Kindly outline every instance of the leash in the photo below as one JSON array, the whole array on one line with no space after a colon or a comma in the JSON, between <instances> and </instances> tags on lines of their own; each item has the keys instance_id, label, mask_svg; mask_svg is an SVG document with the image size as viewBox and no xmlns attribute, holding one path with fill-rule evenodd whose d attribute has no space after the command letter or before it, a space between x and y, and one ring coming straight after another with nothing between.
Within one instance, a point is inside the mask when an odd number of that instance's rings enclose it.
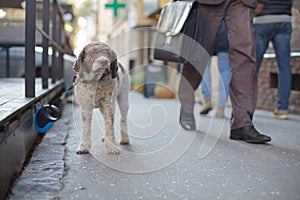
<instances>
[{"instance_id":1,"label":"leash","mask_svg":"<svg viewBox=\"0 0 300 200\"><path fill-rule=\"evenodd\" d=\"M72 79L73 83L65 92L63 92L60 98L60 100L62 100L66 97L67 93L73 89L78 83L78 81L76 81L77 77L75 74Z\"/></svg>"},{"instance_id":2,"label":"leash","mask_svg":"<svg viewBox=\"0 0 300 200\"><path fill-rule=\"evenodd\" d=\"M110 74L105 73L103 74L102 75L99 80L95 81L91 81L81 80L77 81L77 78L80 78L76 75L74 75L72 79L73 84L63 93L62 94L60 98L60 100L62 100L66 97L67 93L73 89L79 82L80 81L87 83L98 83L102 81L103 81L104 78L108 75Z\"/></svg>"},{"instance_id":3,"label":"leash","mask_svg":"<svg viewBox=\"0 0 300 200\"><path fill-rule=\"evenodd\" d=\"M75 74L72 79L73 84L64 92L66 93L74 88L78 83L79 82L76 82L77 77Z\"/></svg>"}]
</instances>

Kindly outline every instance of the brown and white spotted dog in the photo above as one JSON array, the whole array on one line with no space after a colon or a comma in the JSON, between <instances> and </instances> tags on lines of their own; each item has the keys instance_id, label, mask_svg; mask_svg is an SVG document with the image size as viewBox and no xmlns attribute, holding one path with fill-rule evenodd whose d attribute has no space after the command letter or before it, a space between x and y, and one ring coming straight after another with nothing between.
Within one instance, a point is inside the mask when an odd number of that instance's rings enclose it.
<instances>
[{"instance_id":1,"label":"brown and white spotted dog","mask_svg":"<svg viewBox=\"0 0 300 200\"><path fill-rule=\"evenodd\" d=\"M102 114L105 124L105 136L102 140L106 149L107 153L114 154L118 154L119 150L115 144L114 127L114 117L115 101L117 100L121 114L120 125L121 131L120 144L124 145L129 143L127 131L128 98L129 86L129 76L123 65L117 61L117 57L114 51L106 44L98 42L100 43L91 43L85 46L75 62L73 68L77 74L75 90L75 95L80 106L82 119L82 132L80 145L76 153L79 154L84 154L89 153L92 144L91 139L92 110L97 107Z\"/></svg>"}]
</instances>

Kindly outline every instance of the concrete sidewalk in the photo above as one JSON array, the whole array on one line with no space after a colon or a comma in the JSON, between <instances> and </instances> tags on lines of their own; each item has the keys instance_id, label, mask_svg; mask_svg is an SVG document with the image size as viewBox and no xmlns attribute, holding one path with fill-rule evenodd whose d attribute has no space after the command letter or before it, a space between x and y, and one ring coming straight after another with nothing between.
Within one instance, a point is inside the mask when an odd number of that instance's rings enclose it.
<instances>
[{"instance_id":1,"label":"concrete sidewalk","mask_svg":"<svg viewBox=\"0 0 300 200\"><path fill-rule=\"evenodd\" d=\"M300 115L290 115L290 120L280 120L272 119L270 112L257 110L254 117L256 128L272 137L271 143L267 145L256 145L243 142L229 140L229 127L230 107L226 111L227 120L222 120L209 116L198 116L200 106L195 109L198 131L194 132L186 132L178 126L179 104L176 99L146 99L140 94L130 93L129 131L131 145L120 147L122 152L118 155L107 155L100 141L103 133L102 119L97 110L94 114L93 127L93 142L92 153L88 155L80 155L74 154L79 143L79 132L81 124L79 106L74 104L66 104L62 118L52 127L34 153L31 161L14 185L9 199L118 199L122 200L145 199L285 199L300 199L300 184L299 180L300 170ZM116 135L120 134L116 124Z\"/></svg>"}]
</instances>

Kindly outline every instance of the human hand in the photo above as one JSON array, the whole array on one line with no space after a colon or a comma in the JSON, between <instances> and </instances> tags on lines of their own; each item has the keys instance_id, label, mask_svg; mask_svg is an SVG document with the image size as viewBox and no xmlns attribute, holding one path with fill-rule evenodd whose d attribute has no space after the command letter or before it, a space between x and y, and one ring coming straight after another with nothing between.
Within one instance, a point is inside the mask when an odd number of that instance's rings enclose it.
<instances>
[{"instance_id":1,"label":"human hand","mask_svg":"<svg viewBox=\"0 0 300 200\"><path fill-rule=\"evenodd\" d=\"M261 13L263 9L265 3L258 3L256 8L255 11L255 15L257 15Z\"/></svg>"}]
</instances>

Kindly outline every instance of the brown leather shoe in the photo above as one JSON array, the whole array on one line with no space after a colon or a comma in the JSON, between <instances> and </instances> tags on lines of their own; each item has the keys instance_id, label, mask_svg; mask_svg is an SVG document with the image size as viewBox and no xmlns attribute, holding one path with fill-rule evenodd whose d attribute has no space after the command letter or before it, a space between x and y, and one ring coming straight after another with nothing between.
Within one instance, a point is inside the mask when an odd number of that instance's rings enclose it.
<instances>
[{"instance_id":1,"label":"brown leather shoe","mask_svg":"<svg viewBox=\"0 0 300 200\"><path fill-rule=\"evenodd\" d=\"M244 140L245 142L252 143L262 144L271 141L271 137L261 134L253 127L255 126L248 126L244 127L236 129L232 129L230 133L230 139L235 140Z\"/></svg>"},{"instance_id":2,"label":"brown leather shoe","mask_svg":"<svg viewBox=\"0 0 300 200\"><path fill-rule=\"evenodd\" d=\"M286 110L275 109L273 113L272 112L272 117L278 119L288 119L288 111Z\"/></svg>"}]
</instances>

